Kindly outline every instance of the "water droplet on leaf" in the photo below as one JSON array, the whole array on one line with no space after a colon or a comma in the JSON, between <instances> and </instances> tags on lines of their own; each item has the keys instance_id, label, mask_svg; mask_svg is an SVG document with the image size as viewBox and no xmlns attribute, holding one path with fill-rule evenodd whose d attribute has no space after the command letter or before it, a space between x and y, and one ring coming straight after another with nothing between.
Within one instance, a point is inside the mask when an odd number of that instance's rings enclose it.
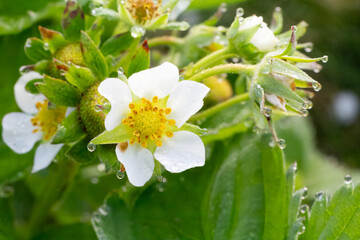
<instances>
[{"instance_id":1,"label":"water droplet on leaf","mask_svg":"<svg viewBox=\"0 0 360 240\"><path fill-rule=\"evenodd\" d=\"M243 8L237 8L236 11L236 17L239 18L243 16L244 15L244 11Z\"/></svg>"},{"instance_id":2,"label":"water droplet on leaf","mask_svg":"<svg viewBox=\"0 0 360 240\"><path fill-rule=\"evenodd\" d=\"M45 51L49 50L49 44L47 43L45 43L43 48L45 49L43 50L47 50Z\"/></svg>"},{"instance_id":3,"label":"water droplet on leaf","mask_svg":"<svg viewBox=\"0 0 360 240\"><path fill-rule=\"evenodd\" d=\"M344 179L345 184L349 184L352 183L352 177L350 175L346 175Z\"/></svg>"},{"instance_id":4,"label":"water droplet on leaf","mask_svg":"<svg viewBox=\"0 0 360 240\"><path fill-rule=\"evenodd\" d=\"M286 141L284 139L281 139L277 140L277 143L280 149L284 149L286 146Z\"/></svg>"},{"instance_id":5,"label":"water droplet on leaf","mask_svg":"<svg viewBox=\"0 0 360 240\"><path fill-rule=\"evenodd\" d=\"M300 235L304 233L305 231L305 226L303 225L301 225L299 230L298 233Z\"/></svg>"},{"instance_id":6,"label":"water droplet on leaf","mask_svg":"<svg viewBox=\"0 0 360 240\"><path fill-rule=\"evenodd\" d=\"M291 25L291 30L294 32L298 31L297 30L297 26L293 25L292 27Z\"/></svg>"},{"instance_id":7,"label":"water droplet on leaf","mask_svg":"<svg viewBox=\"0 0 360 240\"><path fill-rule=\"evenodd\" d=\"M308 208L308 205L304 204L300 206L300 213L305 214L308 210L309 206Z\"/></svg>"},{"instance_id":8,"label":"water droplet on leaf","mask_svg":"<svg viewBox=\"0 0 360 240\"><path fill-rule=\"evenodd\" d=\"M116 177L121 180L122 179L124 178L125 174L126 173L120 170L118 172L117 170Z\"/></svg>"},{"instance_id":9,"label":"water droplet on leaf","mask_svg":"<svg viewBox=\"0 0 360 240\"><path fill-rule=\"evenodd\" d=\"M263 109L265 117L270 117L272 113L272 112L271 108L267 107L264 107L264 111Z\"/></svg>"},{"instance_id":10,"label":"water droplet on leaf","mask_svg":"<svg viewBox=\"0 0 360 240\"><path fill-rule=\"evenodd\" d=\"M320 192L315 193L315 200L320 201L322 201L324 196L324 192L322 191L318 191Z\"/></svg>"},{"instance_id":11,"label":"water droplet on leaf","mask_svg":"<svg viewBox=\"0 0 360 240\"><path fill-rule=\"evenodd\" d=\"M220 12L225 13L227 11L227 7L226 3L221 3L219 7Z\"/></svg>"},{"instance_id":12,"label":"water droplet on leaf","mask_svg":"<svg viewBox=\"0 0 360 240\"><path fill-rule=\"evenodd\" d=\"M323 63L327 63L328 61L328 57L329 56L325 55L321 58L321 60Z\"/></svg>"},{"instance_id":13,"label":"water droplet on leaf","mask_svg":"<svg viewBox=\"0 0 360 240\"><path fill-rule=\"evenodd\" d=\"M320 83L318 82L314 82L313 81L312 86L315 91L320 91L322 87Z\"/></svg>"},{"instance_id":14,"label":"water droplet on leaf","mask_svg":"<svg viewBox=\"0 0 360 240\"><path fill-rule=\"evenodd\" d=\"M304 186L303 191L302 199L305 199L307 197L308 193L308 189L309 188L305 187Z\"/></svg>"},{"instance_id":15,"label":"water droplet on leaf","mask_svg":"<svg viewBox=\"0 0 360 240\"><path fill-rule=\"evenodd\" d=\"M102 111L102 105L97 104L96 106L95 104L95 111L98 112Z\"/></svg>"},{"instance_id":16,"label":"water droplet on leaf","mask_svg":"<svg viewBox=\"0 0 360 240\"><path fill-rule=\"evenodd\" d=\"M96 145L91 143L90 142L87 146L88 151L93 152L96 150Z\"/></svg>"},{"instance_id":17,"label":"water droplet on leaf","mask_svg":"<svg viewBox=\"0 0 360 240\"><path fill-rule=\"evenodd\" d=\"M145 29L141 27L137 26L133 26L131 29L131 36L134 38L138 38L144 35L145 33Z\"/></svg>"}]
</instances>

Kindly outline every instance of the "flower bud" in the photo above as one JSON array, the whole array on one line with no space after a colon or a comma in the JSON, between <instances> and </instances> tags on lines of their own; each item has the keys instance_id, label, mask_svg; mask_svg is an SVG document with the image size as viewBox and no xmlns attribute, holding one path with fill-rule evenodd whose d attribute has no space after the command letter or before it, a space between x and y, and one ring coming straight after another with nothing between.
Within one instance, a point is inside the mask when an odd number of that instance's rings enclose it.
<instances>
[{"instance_id":1,"label":"flower bud","mask_svg":"<svg viewBox=\"0 0 360 240\"><path fill-rule=\"evenodd\" d=\"M205 79L203 82L206 86L210 88L210 92L209 93L205 99L206 100L213 103L221 102L231 97L233 94L232 88L228 80L226 79L215 76L211 76L211 77Z\"/></svg>"}]
</instances>

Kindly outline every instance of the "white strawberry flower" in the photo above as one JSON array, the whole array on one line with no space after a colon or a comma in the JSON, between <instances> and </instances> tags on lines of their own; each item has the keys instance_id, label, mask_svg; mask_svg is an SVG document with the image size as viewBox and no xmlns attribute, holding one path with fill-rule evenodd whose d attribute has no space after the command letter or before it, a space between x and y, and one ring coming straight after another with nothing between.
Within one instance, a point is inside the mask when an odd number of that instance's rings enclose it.
<instances>
[{"instance_id":1,"label":"white strawberry flower","mask_svg":"<svg viewBox=\"0 0 360 240\"><path fill-rule=\"evenodd\" d=\"M56 132L58 123L60 123L65 116L66 107L59 107L52 109L48 109L48 102L43 94L32 94L26 91L25 87L28 82L33 80L43 78L38 72L28 72L21 76L15 85L14 88L15 99L19 107L24 112L14 112L6 114L2 120L2 137L5 143L15 152L19 154L23 154L29 152L38 141L42 140L35 152L34 164L32 170L33 173L45 168L49 165L64 144L51 144L51 138Z\"/></svg>"},{"instance_id":2,"label":"white strawberry flower","mask_svg":"<svg viewBox=\"0 0 360 240\"><path fill-rule=\"evenodd\" d=\"M205 165L205 149L202 140L194 133L180 129L190 117L202 108L204 98L210 89L201 83L186 80L179 82L179 70L175 65L166 62L159 66L136 73L130 76L127 83L116 78L105 79L98 88L99 93L109 100L111 104L111 109L105 119L105 125L106 131L93 140L93 144L112 143L117 143L116 152L117 158L124 166L130 182L135 186L143 186L151 177L154 171L154 158L158 161L169 171L173 173L178 173L191 168ZM118 143L115 139L121 139Z\"/></svg>"}]
</instances>

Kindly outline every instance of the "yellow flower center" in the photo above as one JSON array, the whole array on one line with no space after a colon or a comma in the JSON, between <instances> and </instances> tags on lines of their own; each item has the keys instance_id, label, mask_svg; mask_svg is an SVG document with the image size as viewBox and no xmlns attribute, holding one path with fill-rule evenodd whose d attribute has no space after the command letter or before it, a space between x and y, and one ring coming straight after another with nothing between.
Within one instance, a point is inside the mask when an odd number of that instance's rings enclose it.
<instances>
[{"instance_id":1,"label":"yellow flower center","mask_svg":"<svg viewBox=\"0 0 360 240\"><path fill-rule=\"evenodd\" d=\"M48 140L56 133L58 124L60 124L65 117L66 108L64 107L49 108L48 104L48 100L44 100L44 102L43 103L39 102L36 103L36 107L39 111L38 114L31 119L32 125L38 127L32 131L35 133L41 130L43 133L43 138L44 140Z\"/></svg>"},{"instance_id":2,"label":"yellow flower center","mask_svg":"<svg viewBox=\"0 0 360 240\"><path fill-rule=\"evenodd\" d=\"M129 0L128 2L128 6L127 8L130 13L135 20L139 23L143 23L154 18L159 16L160 15L158 11L158 9L161 4L161 0L155 2L152 0Z\"/></svg>"},{"instance_id":3,"label":"yellow flower center","mask_svg":"<svg viewBox=\"0 0 360 240\"><path fill-rule=\"evenodd\" d=\"M173 132L169 128L176 124L175 120L171 119L167 119L166 115L171 114L171 108L163 108L159 102L157 95L150 101L144 98L139 101L130 103L129 106L130 110L131 110L127 117L122 120L122 123L129 126L133 132L133 136L129 142L130 144L139 143L142 147L146 148L150 142L155 142L156 146L160 147L162 144L161 138L165 135L168 137L173 137Z\"/></svg>"}]
</instances>

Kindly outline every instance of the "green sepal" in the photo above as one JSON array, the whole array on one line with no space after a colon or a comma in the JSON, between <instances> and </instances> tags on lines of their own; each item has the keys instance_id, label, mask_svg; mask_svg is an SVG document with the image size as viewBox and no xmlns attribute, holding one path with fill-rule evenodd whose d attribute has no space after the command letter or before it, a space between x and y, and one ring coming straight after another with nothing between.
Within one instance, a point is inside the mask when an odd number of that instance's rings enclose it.
<instances>
[{"instance_id":1,"label":"green sepal","mask_svg":"<svg viewBox=\"0 0 360 240\"><path fill-rule=\"evenodd\" d=\"M324 57L312 58L301 57L295 56L281 56L280 58L288 61L302 63L311 63L321 61L325 58Z\"/></svg>"},{"instance_id":2,"label":"green sepal","mask_svg":"<svg viewBox=\"0 0 360 240\"><path fill-rule=\"evenodd\" d=\"M271 93L281 97L284 97L286 99L291 99L298 102L304 103L304 100L298 95L288 86L280 82L280 81L269 75L261 74L259 74L257 79L256 80L257 83L260 84L266 93Z\"/></svg>"},{"instance_id":3,"label":"green sepal","mask_svg":"<svg viewBox=\"0 0 360 240\"><path fill-rule=\"evenodd\" d=\"M119 20L120 18L118 12L117 12L113 10L108 8L104 8L100 7L101 8L94 8L91 13L92 13L93 16L98 17L103 17L109 20Z\"/></svg>"},{"instance_id":4,"label":"green sepal","mask_svg":"<svg viewBox=\"0 0 360 240\"><path fill-rule=\"evenodd\" d=\"M121 20L127 25L131 26L135 25L134 19L132 17L127 10L124 3L122 1L118 0L118 13Z\"/></svg>"},{"instance_id":5,"label":"green sepal","mask_svg":"<svg viewBox=\"0 0 360 240\"><path fill-rule=\"evenodd\" d=\"M85 27L84 14L82 10L75 0L69 0L66 2L66 6L62 17L62 26L64 34L66 38L67 39L71 41L78 41L80 38L80 31L85 29Z\"/></svg>"},{"instance_id":6,"label":"green sepal","mask_svg":"<svg viewBox=\"0 0 360 240\"><path fill-rule=\"evenodd\" d=\"M293 54L296 51L297 43L295 35L296 32L294 28L292 26L292 33L288 44L284 51L279 55L275 57L278 57L283 58L284 55L289 55L289 56Z\"/></svg>"},{"instance_id":7,"label":"green sepal","mask_svg":"<svg viewBox=\"0 0 360 240\"><path fill-rule=\"evenodd\" d=\"M120 167L120 163L118 160L116 155L115 150L116 145L110 144L108 145L100 145L96 147L97 149L100 160L100 161L104 163L106 167L106 172L112 171L114 172L118 171Z\"/></svg>"},{"instance_id":8,"label":"green sepal","mask_svg":"<svg viewBox=\"0 0 360 240\"><path fill-rule=\"evenodd\" d=\"M224 6L220 5L215 13L206 20L200 24L203 25L210 26L214 26L218 23L222 16L224 12Z\"/></svg>"},{"instance_id":9,"label":"green sepal","mask_svg":"<svg viewBox=\"0 0 360 240\"><path fill-rule=\"evenodd\" d=\"M52 55L50 51L49 50L45 50L45 46L44 41L38 38L34 37L30 38L28 38L25 44L24 51L25 49L25 54L33 61L35 62L40 61L44 59L51 59L52 57Z\"/></svg>"},{"instance_id":10,"label":"green sepal","mask_svg":"<svg viewBox=\"0 0 360 240\"><path fill-rule=\"evenodd\" d=\"M199 126L188 123L183 124L180 128L178 128L176 126L176 130L175 128L171 130L178 131L188 131L194 133L199 136L206 134L208 131L208 130L204 128L200 128Z\"/></svg>"},{"instance_id":11,"label":"green sepal","mask_svg":"<svg viewBox=\"0 0 360 240\"><path fill-rule=\"evenodd\" d=\"M90 138L86 137L84 137L76 143L70 147L68 151L65 154L68 158L74 161L76 161L83 164L86 164L96 160L98 154L94 152L90 152L87 147L88 143L90 140Z\"/></svg>"},{"instance_id":12,"label":"green sepal","mask_svg":"<svg viewBox=\"0 0 360 240\"><path fill-rule=\"evenodd\" d=\"M59 32L39 26L39 30L43 40L44 40L45 44L47 44L50 51L53 54L60 48L67 44L69 42L67 41L66 41L63 35Z\"/></svg>"},{"instance_id":13,"label":"green sepal","mask_svg":"<svg viewBox=\"0 0 360 240\"><path fill-rule=\"evenodd\" d=\"M124 33L116 35L110 38L102 45L100 49L104 56L110 55L115 56L117 56L128 49L134 41L134 38L132 37L130 32L126 32L128 33Z\"/></svg>"},{"instance_id":14,"label":"green sepal","mask_svg":"<svg viewBox=\"0 0 360 240\"><path fill-rule=\"evenodd\" d=\"M81 48L84 60L87 67L91 69L95 76L101 81L105 79L108 75L108 69L105 58L100 51L95 45L91 38L85 33L86 32L81 31Z\"/></svg>"},{"instance_id":15,"label":"green sepal","mask_svg":"<svg viewBox=\"0 0 360 240\"><path fill-rule=\"evenodd\" d=\"M112 130L110 131L105 131L93 139L92 139L90 143L93 144L97 145L98 144L115 144L123 142L128 140L132 137L132 133L131 132L127 126L123 124L120 124Z\"/></svg>"},{"instance_id":16,"label":"green sepal","mask_svg":"<svg viewBox=\"0 0 360 240\"><path fill-rule=\"evenodd\" d=\"M43 79L41 78L39 79L34 79L28 82L27 83L25 86L25 90L30 93L33 94L38 94L39 92L39 91L35 85L36 83L43 82Z\"/></svg>"},{"instance_id":17,"label":"green sepal","mask_svg":"<svg viewBox=\"0 0 360 240\"><path fill-rule=\"evenodd\" d=\"M274 58L272 62L270 67L272 72L284 75L301 81L313 83L316 82L316 81L303 71L297 67L293 65L282 60Z\"/></svg>"},{"instance_id":18,"label":"green sepal","mask_svg":"<svg viewBox=\"0 0 360 240\"><path fill-rule=\"evenodd\" d=\"M150 66L150 50L146 40L145 40L138 49L135 53L131 60L128 68L126 72L127 77L128 76L131 76L132 74L149 68Z\"/></svg>"},{"instance_id":19,"label":"green sepal","mask_svg":"<svg viewBox=\"0 0 360 240\"><path fill-rule=\"evenodd\" d=\"M301 21L300 23L296 25L296 30L297 28L295 35L296 40L297 40L303 36L304 35L305 35L308 25L305 21ZM293 30L289 30L289 31L283 33L277 36L280 40L285 39L287 39L291 37L292 31Z\"/></svg>"},{"instance_id":20,"label":"green sepal","mask_svg":"<svg viewBox=\"0 0 360 240\"><path fill-rule=\"evenodd\" d=\"M265 105L265 96L264 89L260 86L262 85L258 84L255 83L251 85L250 92L250 98L254 100L258 103L261 110L263 110Z\"/></svg>"},{"instance_id":21,"label":"green sepal","mask_svg":"<svg viewBox=\"0 0 360 240\"><path fill-rule=\"evenodd\" d=\"M93 84L96 80L96 79L91 71L87 68L82 67L72 64L68 69L65 74L64 76L66 77L67 81L76 87L82 92L84 91Z\"/></svg>"},{"instance_id":22,"label":"green sepal","mask_svg":"<svg viewBox=\"0 0 360 240\"><path fill-rule=\"evenodd\" d=\"M162 175L162 167L160 162L155 159L154 160L155 165L154 168L154 172L157 177L161 177Z\"/></svg>"},{"instance_id":23,"label":"green sepal","mask_svg":"<svg viewBox=\"0 0 360 240\"><path fill-rule=\"evenodd\" d=\"M239 27L241 27L239 20L239 18L235 18L234 22L232 24L228 30L227 34L227 38L229 42L229 48L236 52L237 53L241 54L243 46L249 43L254 34L256 33L261 24L256 25L250 28L239 30Z\"/></svg>"},{"instance_id":24,"label":"green sepal","mask_svg":"<svg viewBox=\"0 0 360 240\"><path fill-rule=\"evenodd\" d=\"M160 27L160 29L166 30L170 30L185 31L190 28L190 24L189 23L185 21L180 21L182 22L168 22L165 27Z\"/></svg>"},{"instance_id":25,"label":"green sepal","mask_svg":"<svg viewBox=\"0 0 360 240\"><path fill-rule=\"evenodd\" d=\"M80 123L80 117L78 113L78 111L73 111L72 113L67 116L59 127L57 132L53 138L52 140L52 144L66 143L70 143L74 142L78 140L83 136L85 135L85 133L81 124Z\"/></svg>"},{"instance_id":26,"label":"green sepal","mask_svg":"<svg viewBox=\"0 0 360 240\"><path fill-rule=\"evenodd\" d=\"M45 75L44 78L44 83L40 83L36 84L36 85L40 92L44 94L51 102L57 105L68 106L76 107L79 102L81 98L81 95L79 91L68 83L62 80L50 77L50 76Z\"/></svg>"},{"instance_id":27,"label":"green sepal","mask_svg":"<svg viewBox=\"0 0 360 240\"><path fill-rule=\"evenodd\" d=\"M283 25L283 18L282 11L280 7L276 7L273 13L270 28L276 36L278 34L282 31Z\"/></svg>"}]
</instances>

